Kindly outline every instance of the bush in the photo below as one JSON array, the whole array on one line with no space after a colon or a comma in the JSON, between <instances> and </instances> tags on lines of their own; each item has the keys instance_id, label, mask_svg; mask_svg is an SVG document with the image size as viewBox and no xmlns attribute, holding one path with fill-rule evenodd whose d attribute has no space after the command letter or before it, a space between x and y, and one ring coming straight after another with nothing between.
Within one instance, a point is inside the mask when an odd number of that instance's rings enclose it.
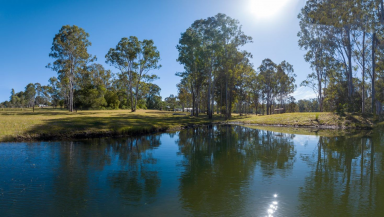
<instances>
[{"instance_id":1,"label":"bush","mask_svg":"<svg viewBox=\"0 0 384 217\"><path fill-rule=\"evenodd\" d=\"M118 109L120 104L120 102L118 98L118 96L115 92L111 91L107 91L107 92L104 97L105 97L106 103L107 101L107 106L112 109Z\"/></svg>"}]
</instances>

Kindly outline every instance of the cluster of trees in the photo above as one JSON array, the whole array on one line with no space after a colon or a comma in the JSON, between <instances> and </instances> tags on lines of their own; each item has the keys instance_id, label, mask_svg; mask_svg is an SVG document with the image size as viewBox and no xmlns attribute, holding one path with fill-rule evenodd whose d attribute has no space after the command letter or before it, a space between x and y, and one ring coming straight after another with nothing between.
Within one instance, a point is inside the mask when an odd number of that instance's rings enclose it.
<instances>
[{"instance_id":1,"label":"cluster of trees","mask_svg":"<svg viewBox=\"0 0 384 217\"><path fill-rule=\"evenodd\" d=\"M58 34L55 35L49 56L56 60L47 66L58 73L58 77L53 77L49 79L49 85L43 86L38 83L34 84L28 84L23 92L16 93L12 89L10 100L0 104L3 107L32 107L36 104L50 105L54 107L60 106L66 108L71 112L75 109L101 109L105 108L112 109L120 109L130 108L133 112L138 108L143 108L158 109L162 107L162 101L160 95L160 87L151 81L159 78L156 75L148 73L153 69L157 69L161 67L158 63L160 59L160 54L152 40L147 40L139 41L137 37L122 38L115 48L111 48L106 55L106 62L120 70L114 75L110 70L106 70L101 64L95 63L96 57L88 53L88 48L92 43L88 40L89 34L79 27L66 25L61 28Z\"/></svg>"},{"instance_id":2,"label":"cluster of trees","mask_svg":"<svg viewBox=\"0 0 384 217\"><path fill-rule=\"evenodd\" d=\"M307 51L304 59L311 64L313 71L301 85L313 88L318 97L319 111L335 111L346 110L352 112L365 112L369 111L373 113L375 109L380 108L384 98L384 82L383 41L384 13L383 0L308 0L298 17L300 19L299 46Z\"/></svg>"},{"instance_id":3,"label":"cluster of trees","mask_svg":"<svg viewBox=\"0 0 384 217\"><path fill-rule=\"evenodd\" d=\"M160 87L151 83L159 77L148 72L159 68L160 54L152 40L139 41L137 37L122 38L115 47L110 49L106 55L106 62L117 69L118 73L114 74L99 64L95 63L96 57L89 54L87 49L91 44L88 39L89 34L77 26L64 26L54 37L50 55L55 61L47 66L58 73L58 77L51 78L48 85L28 84L25 91L17 93L12 91L10 100L0 104L4 107L29 107L40 103L64 106L71 111L75 108L129 108L134 112L138 108L190 108L194 116L198 116L200 112L206 112L211 119L214 111L224 115L227 119L231 118L231 113L235 111L241 114L253 112L271 114L278 108L289 112L300 111L320 111L377 112L381 110L381 104L384 100L384 0L308 0L298 16L300 21L299 46L306 51L305 60L310 64L312 71L300 85L312 88L318 96L316 100L302 100L296 103L294 98L290 95L296 89L293 66L287 62L275 63L270 59L264 59L259 67L255 68L251 62L252 54L240 48L252 42L252 38L244 33L238 21L220 13L215 16L197 20L182 34L176 47L179 53L177 61L184 66L184 71L175 73L182 78L177 85L178 95L171 95L163 101L160 96Z\"/></svg>"},{"instance_id":4,"label":"cluster of trees","mask_svg":"<svg viewBox=\"0 0 384 217\"><path fill-rule=\"evenodd\" d=\"M200 111L206 112L211 119L215 108L216 107L218 113L223 114L228 120L231 116L231 113L235 110L241 114L257 110L260 103L264 103L267 115L272 113L272 106L277 104L282 106L286 105L290 98L289 94L293 92L295 88L295 76L293 66L285 61L279 64L274 63L271 59L264 59L257 71L250 61L252 57L251 53L239 49L246 44L252 42L252 38L244 34L238 21L229 17L224 14L217 14L216 16L205 19L196 20L186 31L182 33L177 47L179 54L177 61L181 63L184 67L184 71L175 74L181 77L181 81L177 86L179 91L178 98L183 108L187 107L192 108L192 114L197 116Z\"/></svg>"}]
</instances>

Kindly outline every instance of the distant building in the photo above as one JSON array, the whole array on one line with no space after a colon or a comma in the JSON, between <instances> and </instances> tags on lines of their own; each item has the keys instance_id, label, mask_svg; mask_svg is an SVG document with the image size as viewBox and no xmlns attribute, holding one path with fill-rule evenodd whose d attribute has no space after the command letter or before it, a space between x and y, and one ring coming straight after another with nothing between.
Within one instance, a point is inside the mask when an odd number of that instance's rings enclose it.
<instances>
[{"instance_id":1,"label":"distant building","mask_svg":"<svg viewBox=\"0 0 384 217\"><path fill-rule=\"evenodd\" d=\"M194 109L192 108L184 108L184 111L186 112L190 112Z\"/></svg>"}]
</instances>

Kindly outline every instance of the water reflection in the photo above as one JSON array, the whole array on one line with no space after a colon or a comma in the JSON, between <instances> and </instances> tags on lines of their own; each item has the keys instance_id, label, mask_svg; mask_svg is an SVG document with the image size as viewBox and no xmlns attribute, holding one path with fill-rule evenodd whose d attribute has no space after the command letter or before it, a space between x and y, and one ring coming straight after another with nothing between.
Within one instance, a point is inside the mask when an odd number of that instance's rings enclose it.
<instances>
[{"instance_id":1,"label":"water reflection","mask_svg":"<svg viewBox=\"0 0 384 217\"><path fill-rule=\"evenodd\" d=\"M299 190L300 211L303 216L380 216L384 214L384 170L383 148L384 140L383 131L378 130L368 137L334 137L330 138L324 137L320 137L315 151L312 156L302 158L311 168L310 175L305 178L305 185Z\"/></svg>"},{"instance_id":2,"label":"water reflection","mask_svg":"<svg viewBox=\"0 0 384 217\"><path fill-rule=\"evenodd\" d=\"M114 158L118 160L120 166L118 171L108 174L108 180L113 188L118 189L122 198L125 200L127 204L134 205L149 203L153 202L157 191L160 186L161 181L158 175L158 168L156 168L157 160L153 155L149 150L160 146L160 136L158 135L144 137L117 141L111 144L109 142Z\"/></svg>"},{"instance_id":3,"label":"water reflection","mask_svg":"<svg viewBox=\"0 0 384 217\"><path fill-rule=\"evenodd\" d=\"M199 216L384 216L384 131L379 129L351 137L339 136L305 136L254 129L237 126L206 126L170 134L153 135L135 138L101 139L72 142L60 142L0 144L0 212L2 216L70 216L74 215L97 216L182 216L186 215Z\"/></svg>"},{"instance_id":4,"label":"water reflection","mask_svg":"<svg viewBox=\"0 0 384 217\"><path fill-rule=\"evenodd\" d=\"M277 200L274 200L269 206L267 212L268 213L267 217L273 217L276 212L278 208L278 202ZM277 198L277 197L276 193L274 196L275 199Z\"/></svg>"},{"instance_id":5,"label":"water reflection","mask_svg":"<svg viewBox=\"0 0 384 217\"><path fill-rule=\"evenodd\" d=\"M179 189L180 199L184 208L197 215L200 213L208 213L211 215L246 215L247 198L252 196L249 190L255 168L260 166L263 176L270 178L278 174L283 177L286 176L293 167L296 152L292 141L293 135L287 135L283 134L257 130L236 126L218 126L216 127L205 127L180 131L177 143L179 146L180 154L184 156L184 160L182 164L185 169L181 176Z\"/></svg>"}]
</instances>

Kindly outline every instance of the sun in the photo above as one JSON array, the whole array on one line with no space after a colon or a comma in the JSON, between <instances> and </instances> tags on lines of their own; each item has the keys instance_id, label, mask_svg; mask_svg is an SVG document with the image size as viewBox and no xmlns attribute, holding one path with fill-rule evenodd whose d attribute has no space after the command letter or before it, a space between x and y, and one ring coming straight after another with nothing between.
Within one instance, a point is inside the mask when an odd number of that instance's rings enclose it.
<instances>
[{"instance_id":1,"label":"sun","mask_svg":"<svg viewBox=\"0 0 384 217\"><path fill-rule=\"evenodd\" d=\"M249 0L249 8L250 12L256 16L258 18L270 18L278 16L279 14L287 4L288 4L290 0Z\"/></svg>"}]
</instances>

